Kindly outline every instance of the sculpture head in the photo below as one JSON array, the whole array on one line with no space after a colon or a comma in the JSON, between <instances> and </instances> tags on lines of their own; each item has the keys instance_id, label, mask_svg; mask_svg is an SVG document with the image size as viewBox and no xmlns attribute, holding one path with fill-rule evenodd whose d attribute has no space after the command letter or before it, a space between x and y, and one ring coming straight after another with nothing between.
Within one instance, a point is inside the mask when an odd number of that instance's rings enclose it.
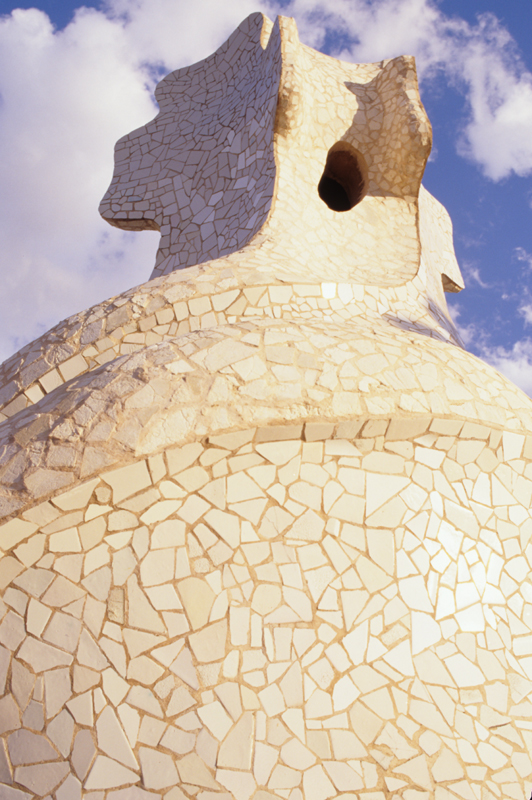
<instances>
[{"instance_id":1,"label":"sculpture head","mask_svg":"<svg viewBox=\"0 0 532 800\"><path fill-rule=\"evenodd\" d=\"M155 93L161 111L153 121L119 140L115 150L115 176L99 208L105 220L126 230L155 229L162 231L153 277L187 266L217 259L246 247L247 254L268 251L274 255L277 268L310 281L332 280L386 286L401 285L415 276L421 263L419 187L431 145L431 127L419 97L413 57L403 56L373 64L349 64L333 59L300 44L294 20L280 17L274 25L261 14L252 14L212 56L194 65L171 73L160 82ZM446 265L447 287L457 291L462 281L453 255ZM453 252L448 230L446 249ZM435 223L431 208L428 225Z\"/></svg>"}]
</instances>

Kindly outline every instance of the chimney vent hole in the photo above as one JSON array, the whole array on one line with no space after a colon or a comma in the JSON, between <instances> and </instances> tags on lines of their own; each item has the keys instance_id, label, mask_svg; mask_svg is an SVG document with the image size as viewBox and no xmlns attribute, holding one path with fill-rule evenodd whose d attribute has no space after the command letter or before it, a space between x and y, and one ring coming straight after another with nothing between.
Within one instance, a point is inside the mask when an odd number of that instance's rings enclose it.
<instances>
[{"instance_id":1,"label":"chimney vent hole","mask_svg":"<svg viewBox=\"0 0 532 800\"><path fill-rule=\"evenodd\" d=\"M367 167L364 159L361 154L345 142L339 142L329 151L323 174L318 185L318 194L325 204L333 211L344 212L349 210L361 202L367 191Z\"/></svg>"}]
</instances>

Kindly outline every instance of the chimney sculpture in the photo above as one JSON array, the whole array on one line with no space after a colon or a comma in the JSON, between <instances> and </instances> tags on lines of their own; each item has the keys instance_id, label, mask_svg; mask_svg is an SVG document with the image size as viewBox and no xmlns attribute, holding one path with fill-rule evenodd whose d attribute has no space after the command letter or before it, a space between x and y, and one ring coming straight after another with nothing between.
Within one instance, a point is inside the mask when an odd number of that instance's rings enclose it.
<instances>
[{"instance_id":1,"label":"chimney sculpture","mask_svg":"<svg viewBox=\"0 0 532 800\"><path fill-rule=\"evenodd\" d=\"M100 206L103 217L123 230L160 229L161 241L151 281L61 323L7 361L0 369L0 591L0 797L4 800L194 800L507 800L531 794L532 706L532 402L519 389L462 348L443 295L462 288L447 212L420 184L431 144L430 126L418 94L414 62L408 55L374 64L345 64L300 45L293 20L253 15L208 59L168 75L156 89L160 112L153 121L117 142L113 181Z\"/></svg>"}]
</instances>

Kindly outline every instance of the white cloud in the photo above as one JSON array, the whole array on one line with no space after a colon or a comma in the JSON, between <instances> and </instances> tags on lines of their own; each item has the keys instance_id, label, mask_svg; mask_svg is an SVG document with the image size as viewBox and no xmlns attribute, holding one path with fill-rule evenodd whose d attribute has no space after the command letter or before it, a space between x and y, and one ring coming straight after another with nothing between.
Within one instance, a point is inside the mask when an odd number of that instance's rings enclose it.
<instances>
[{"instance_id":1,"label":"white cloud","mask_svg":"<svg viewBox=\"0 0 532 800\"><path fill-rule=\"evenodd\" d=\"M64 31L55 31L45 13L33 9L16 11L0 20L0 180L3 215L0 230L0 248L3 264L3 291L0 300L0 359L65 316L149 278L159 237L156 233L126 234L111 228L98 217L97 206L111 176L113 143L122 135L149 120L156 112L151 93L156 74L196 61L211 53L246 15L260 7L273 18L277 11L296 16L302 40L319 48L332 30L344 35L344 57L365 62L409 52L415 54L425 80L440 72L463 89L471 106L471 118L463 133L462 151L477 161L488 175L498 179L513 170L522 175L532 168L532 77L522 69L506 31L491 17L485 17L475 26L447 17L429 0L294 0L281 8L274 2L199 0L193 3L171 0L109 0L101 10L80 8Z\"/></svg>"},{"instance_id":2,"label":"white cloud","mask_svg":"<svg viewBox=\"0 0 532 800\"><path fill-rule=\"evenodd\" d=\"M140 62L165 64L168 70L191 64L209 55L217 49L220 45L249 14L262 9L267 14L270 7L269 3L252 0L233 0L227 3L221 3L217 0L198 0L194 3L172 0L107 0L103 6L109 19L119 24L129 47Z\"/></svg>"},{"instance_id":3,"label":"white cloud","mask_svg":"<svg viewBox=\"0 0 532 800\"><path fill-rule=\"evenodd\" d=\"M145 78L129 51L122 27L86 8L79 11L71 25L57 34L44 13L32 9L16 12L0 21L0 184L2 188L2 224L0 231L3 281L1 302L2 336L0 351L4 357L26 340L40 334L59 319L147 278L157 243L157 234L140 237L111 230L98 216L98 202L112 175L113 143L128 128L137 127L156 111L145 85Z\"/></svg>"},{"instance_id":4,"label":"white cloud","mask_svg":"<svg viewBox=\"0 0 532 800\"><path fill-rule=\"evenodd\" d=\"M524 67L515 53L514 44L495 18L487 14L482 17L465 51L459 77L465 82L471 111L471 118L464 130L459 149L462 154L481 164L486 175L494 180L498 180L512 173L523 176L532 172L532 75Z\"/></svg>"}]
</instances>

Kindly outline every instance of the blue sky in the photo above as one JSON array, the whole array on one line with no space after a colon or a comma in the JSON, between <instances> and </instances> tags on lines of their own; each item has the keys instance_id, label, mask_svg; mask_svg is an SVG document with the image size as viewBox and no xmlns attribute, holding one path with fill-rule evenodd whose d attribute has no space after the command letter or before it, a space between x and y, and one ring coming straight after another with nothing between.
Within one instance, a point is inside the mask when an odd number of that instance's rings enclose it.
<instances>
[{"instance_id":1,"label":"blue sky","mask_svg":"<svg viewBox=\"0 0 532 800\"><path fill-rule=\"evenodd\" d=\"M97 215L97 205L111 178L113 141L155 115L151 92L157 75L198 60L212 52L247 14L260 9L273 18L278 11L296 17L302 41L346 60L373 61L409 52L417 56L422 96L434 129L434 149L423 182L447 208L454 223L456 253L466 281L466 291L448 298L468 348L506 373L532 395L532 4L497 0L283 0L233 0L227 5L214 0L112 0L83 7L59 0L16 5L0 0L0 202L3 210L0 226L3 290L0 300L0 360L64 317L148 279L159 239L157 233L127 234L108 227Z\"/></svg>"}]
</instances>

